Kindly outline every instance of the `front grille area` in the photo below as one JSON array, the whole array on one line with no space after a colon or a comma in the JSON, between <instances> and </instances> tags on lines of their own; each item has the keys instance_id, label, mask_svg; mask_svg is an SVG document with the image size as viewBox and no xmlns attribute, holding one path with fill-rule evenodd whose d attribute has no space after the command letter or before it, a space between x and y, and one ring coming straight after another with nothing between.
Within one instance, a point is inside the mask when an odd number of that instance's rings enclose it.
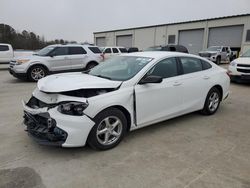
<instances>
[{"instance_id":1,"label":"front grille area","mask_svg":"<svg viewBox=\"0 0 250 188\"><path fill-rule=\"evenodd\" d=\"M237 64L238 67L250 67L250 65L244 64Z\"/></svg>"},{"instance_id":2,"label":"front grille area","mask_svg":"<svg viewBox=\"0 0 250 188\"><path fill-rule=\"evenodd\" d=\"M50 117L48 113L45 113L37 115L33 115L27 112L24 112L24 123L27 127L27 129L28 133L40 143L42 144L51 145L62 145L65 141L67 137L67 133L61 129L57 127L56 126L56 121Z\"/></svg>"},{"instance_id":3,"label":"front grille area","mask_svg":"<svg viewBox=\"0 0 250 188\"><path fill-rule=\"evenodd\" d=\"M28 101L27 106L29 106L29 107L34 109L43 108L45 107L52 108L58 105L56 104L48 104L41 101L33 96L32 96L30 100Z\"/></svg>"},{"instance_id":4,"label":"front grille area","mask_svg":"<svg viewBox=\"0 0 250 188\"><path fill-rule=\"evenodd\" d=\"M208 53L200 53L198 54L202 57L210 57L212 55Z\"/></svg>"},{"instance_id":5,"label":"front grille area","mask_svg":"<svg viewBox=\"0 0 250 188\"><path fill-rule=\"evenodd\" d=\"M238 73L239 72L246 73L250 73L250 69L243 69L237 68Z\"/></svg>"}]
</instances>

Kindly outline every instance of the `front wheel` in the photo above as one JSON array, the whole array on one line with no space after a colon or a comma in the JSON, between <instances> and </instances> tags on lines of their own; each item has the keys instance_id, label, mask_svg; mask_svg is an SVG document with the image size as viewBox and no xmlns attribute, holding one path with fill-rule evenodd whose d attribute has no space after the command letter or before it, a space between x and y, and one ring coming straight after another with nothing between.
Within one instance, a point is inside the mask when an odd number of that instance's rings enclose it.
<instances>
[{"instance_id":1,"label":"front wheel","mask_svg":"<svg viewBox=\"0 0 250 188\"><path fill-rule=\"evenodd\" d=\"M221 62L221 57L217 57L216 59L216 63L218 66Z\"/></svg>"},{"instance_id":2,"label":"front wheel","mask_svg":"<svg viewBox=\"0 0 250 188\"><path fill-rule=\"evenodd\" d=\"M110 149L114 147L120 143L124 136L126 132L127 128L127 120L124 114L119 110L115 108L110 108L100 113L94 118L95 124L90 133L87 141L88 143L93 149L104 150Z\"/></svg>"},{"instance_id":3,"label":"front wheel","mask_svg":"<svg viewBox=\"0 0 250 188\"><path fill-rule=\"evenodd\" d=\"M211 89L208 94L206 98L205 105L204 103L204 107L201 112L201 113L205 115L211 115L215 113L218 109L220 104L221 98L221 94L217 88L215 87Z\"/></svg>"},{"instance_id":4,"label":"front wheel","mask_svg":"<svg viewBox=\"0 0 250 188\"><path fill-rule=\"evenodd\" d=\"M86 69L86 70L90 70L98 64L94 62L91 62L87 64Z\"/></svg>"},{"instance_id":5,"label":"front wheel","mask_svg":"<svg viewBox=\"0 0 250 188\"><path fill-rule=\"evenodd\" d=\"M37 82L39 79L44 78L47 74L47 72L45 68L41 66L38 65L36 66L31 67L28 73L28 77L30 81Z\"/></svg>"}]
</instances>

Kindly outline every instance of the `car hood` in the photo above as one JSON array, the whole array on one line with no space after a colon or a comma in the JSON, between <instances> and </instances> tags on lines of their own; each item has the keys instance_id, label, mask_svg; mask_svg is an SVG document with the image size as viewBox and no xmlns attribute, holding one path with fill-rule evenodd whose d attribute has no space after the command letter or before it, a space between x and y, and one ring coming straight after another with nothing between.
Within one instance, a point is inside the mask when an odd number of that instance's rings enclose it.
<instances>
[{"instance_id":1,"label":"car hood","mask_svg":"<svg viewBox=\"0 0 250 188\"><path fill-rule=\"evenodd\" d=\"M59 74L48 76L40 80L39 80L37 85L39 90L44 92L55 93L61 92L70 91L81 89L97 89L101 88L105 89L110 88L116 88L120 86L122 82L123 81L113 81L106 79L78 72L79 73L69 73Z\"/></svg>"},{"instance_id":2,"label":"car hood","mask_svg":"<svg viewBox=\"0 0 250 188\"><path fill-rule=\"evenodd\" d=\"M250 57L241 57L234 60L237 64L245 64L250 65Z\"/></svg>"},{"instance_id":3,"label":"car hood","mask_svg":"<svg viewBox=\"0 0 250 188\"><path fill-rule=\"evenodd\" d=\"M198 52L201 53L218 53L218 51L200 51L202 52Z\"/></svg>"}]
</instances>

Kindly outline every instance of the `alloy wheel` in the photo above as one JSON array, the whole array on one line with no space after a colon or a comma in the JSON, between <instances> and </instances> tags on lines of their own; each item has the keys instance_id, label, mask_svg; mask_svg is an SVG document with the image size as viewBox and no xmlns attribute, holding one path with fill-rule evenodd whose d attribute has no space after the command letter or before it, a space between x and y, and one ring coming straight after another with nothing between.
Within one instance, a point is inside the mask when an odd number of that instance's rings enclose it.
<instances>
[{"instance_id":1,"label":"alloy wheel","mask_svg":"<svg viewBox=\"0 0 250 188\"><path fill-rule=\"evenodd\" d=\"M220 99L219 96L220 95L216 92L215 92L211 93L211 94L209 98L209 109L212 113L213 112L218 108Z\"/></svg>"},{"instance_id":2,"label":"alloy wheel","mask_svg":"<svg viewBox=\"0 0 250 188\"><path fill-rule=\"evenodd\" d=\"M37 68L32 69L31 74L31 78L36 81L37 81L42 78L45 77L45 73L43 69L39 67L35 67Z\"/></svg>"}]
</instances>

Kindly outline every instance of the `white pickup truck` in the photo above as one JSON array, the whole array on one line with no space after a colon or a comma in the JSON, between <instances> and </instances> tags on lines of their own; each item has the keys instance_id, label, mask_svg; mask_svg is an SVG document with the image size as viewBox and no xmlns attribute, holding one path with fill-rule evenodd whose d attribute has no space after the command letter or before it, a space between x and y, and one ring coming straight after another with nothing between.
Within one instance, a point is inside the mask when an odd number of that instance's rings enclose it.
<instances>
[{"instance_id":1,"label":"white pickup truck","mask_svg":"<svg viewBox=\"0 0 250 188\"><path fill-rule=\"evenodd\" d=\"M0 64L8 63L14 58L14 54L12 46L10 44L0 43Z\"/></svg>"},{"instance_id":2,"label":"white pickup truck","mask_svg":"<svg viewBox=\"0 0 250 188\"><path fill-rule=\"evenodd\" d=\"M226 46L212 46L207 49L203 51L199 52L199 56L203 57L217 64L220 64L222 60L223 61L226 62L230 62L235 59L237 58L236 53L232 51L230 47Z\"/></svg>"}]
</instances>

